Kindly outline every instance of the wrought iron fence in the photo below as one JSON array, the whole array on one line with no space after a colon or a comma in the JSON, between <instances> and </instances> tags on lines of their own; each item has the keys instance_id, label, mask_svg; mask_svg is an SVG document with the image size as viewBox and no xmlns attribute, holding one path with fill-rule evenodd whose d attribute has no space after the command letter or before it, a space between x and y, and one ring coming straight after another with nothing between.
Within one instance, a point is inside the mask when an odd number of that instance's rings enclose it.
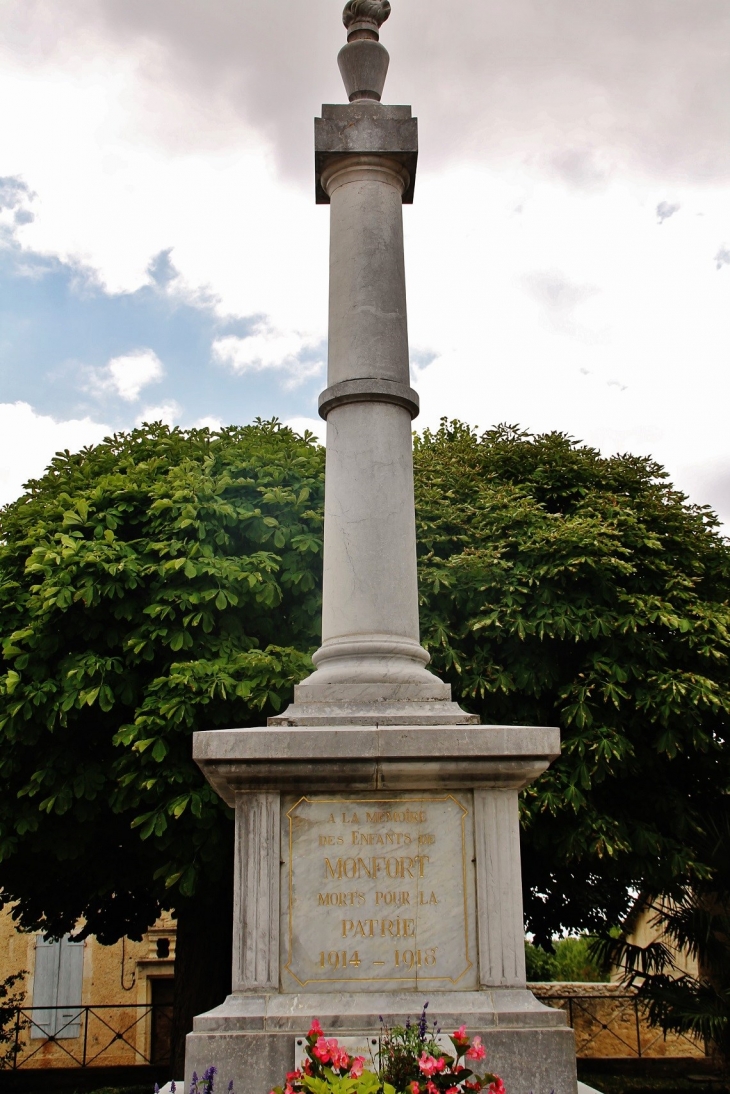
<instances>
[{"instance_id":1,"label":"wrought iron fence","mask_svg":"<svg viewBox=\"0 0 730 1094\"><path fill-rule=\"evenodd\" d=\"M557 1008L567 1010L569 1024L575 1031L577 1057L594 1058L673 1056L703 1056L705 1051L702 1043L683 1034L672 1034L665 1038L663 1032L647 1023L643 1005L635 994L614 992L583 994L566 992L562 993L539 994L540 1001Z\"/></svg>"},{"instance_id":2,"label":"wrought iron fence","mask_svg":"<svg viewBox=\"0 0 730 1094\"><path fill-rule=\"evenodd\" d=\"M74 1007L15 1007L12 1039L5 1051L4 1067L16 1070L26 1067L80 1067L145 1064L168 1065L170 1058L172 1006L164 1004L103 1004Z\"/></svg>"}]
</instances>

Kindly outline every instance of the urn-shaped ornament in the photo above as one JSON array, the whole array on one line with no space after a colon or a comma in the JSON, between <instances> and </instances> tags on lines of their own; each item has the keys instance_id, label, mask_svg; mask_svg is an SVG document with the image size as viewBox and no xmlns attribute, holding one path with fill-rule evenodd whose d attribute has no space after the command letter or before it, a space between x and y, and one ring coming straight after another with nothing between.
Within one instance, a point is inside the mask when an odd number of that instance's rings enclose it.
<instances>
[{"instance_id":1,"label":"urn-shaped ornament","mask_svg":"<svg viewBox=\"0 0 730 1094\"><path fill-rule=\"evenodd\" d=\"M390 3L386 0L348 0L343 13L343 22L348 32L347 44L339 51L338 64L350 102L361 99L380 101L389 65L389 53L379 41L379 29L390 13Z\"/></svg>"}]
</instances>

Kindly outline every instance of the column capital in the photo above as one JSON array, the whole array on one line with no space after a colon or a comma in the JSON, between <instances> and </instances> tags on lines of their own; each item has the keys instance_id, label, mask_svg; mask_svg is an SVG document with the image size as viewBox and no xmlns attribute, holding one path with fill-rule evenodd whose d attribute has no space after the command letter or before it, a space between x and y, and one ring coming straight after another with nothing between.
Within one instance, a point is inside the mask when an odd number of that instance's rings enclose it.
<instances>
[{"instance_id":1,"label":"column capital","mask_svg":"<svg viewBox=\"0 0 730 1094\"><path fill-rule=\"evenodd\" d=\"M322 105L322 117L315 119L315 171L316 203L328 205L330 198L322 184L322 176L332 162L353 156L381 157L393 161L406 171L408 179L402 197L403 204L412 204L418 152L417 119L413 118L410 106L385 105L369 100L357 100L349 104Z\"/></svg>"}]
</instances>

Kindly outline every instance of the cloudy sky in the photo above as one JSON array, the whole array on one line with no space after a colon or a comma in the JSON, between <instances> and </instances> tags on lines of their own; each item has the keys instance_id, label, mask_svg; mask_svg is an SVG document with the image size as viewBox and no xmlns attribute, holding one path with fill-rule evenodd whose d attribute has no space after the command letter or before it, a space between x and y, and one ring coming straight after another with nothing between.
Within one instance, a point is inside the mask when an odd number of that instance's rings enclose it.
<instances>
[{"instance_id":1,"label":"cloudy sky","mask_svg":"<svg viewBox=\"0 0 730 1094\"><path fill-rule=\"evenodd\" d=\"M730 525L730 4L722 0L396 0L381 37L392 55L385 101L411 103L419 119L421 148L415 205L404 208L413 374L423 402L418 427L455 416L483 428L504 420L536 431L563 429L606 452L629 451L656 456L694 501L710 503ZM0 0L0 502L13 498L59 447L78 447L143 420L223 424L273 416L319 430L315 398L325 384L328 211L313 200L312 119L323 102L343 101L335 54L344 40L338 0Z\"/></svg>"}]
</instances>

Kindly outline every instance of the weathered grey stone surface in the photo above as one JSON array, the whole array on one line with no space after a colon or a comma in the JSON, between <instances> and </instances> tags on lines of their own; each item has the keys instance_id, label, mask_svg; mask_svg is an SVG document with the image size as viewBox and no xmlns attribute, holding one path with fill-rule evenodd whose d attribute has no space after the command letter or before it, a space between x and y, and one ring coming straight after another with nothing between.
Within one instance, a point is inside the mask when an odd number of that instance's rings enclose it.
<instances>
[{"instance_id":1,"label":"weathered grey stone surface","mask_svg":"<svg viewBox=\"0 0 730 1094\"><path fill-rule=\"evenodd\" d=\"M372 100L380 102L388 69L389 57L387 51L378 41L364 39L348 42L338 53L338 65L349 100Z\"/></svg>"},{"instance_id":2,"label":"weathered grey stone surface","mask_svg":"<svg viewBox=\"0 0 730 1094\"><path fill-rule=\"evenodd\" d=\"M420 405L418 394L412 387L394 381L381 378L364 378L362 379L344 380L324 390L319 396L318 407L320 416L326 420L329 412L337 406L355 402L390 402L407 409L412 419L418 416Z\"/></svg>"},{"instance_id":3,"label":"weathered grey stone surface","mask_svg":"<svg viewBox=\"0 0 730 1094\"><path fill-rule=\"evenodd\" d=\"M346 1036L378 1034L381 1013L394 1023L416 1017L426 997L421 990L401 992L333 993L266 996L230 996L222 1006L195 1019L195 1031L187 1037L186 1085L194 1068L199 1074L214 1060L223 1084L232 1078L237 1090L267 1093L293 1067L296 1036L306 1033L312 1016L318 1016L325 1030ZM510 1094L577 1094L572 1030L566 1027L565 1012L541 1005L529 991L500 991L428 992L431 1013L447 1031L465 1022L470 1034L480 1034L489 1054L484 1066L502 1075Z\"/></svg>"},{"instance_id":4,"label":"weathered grey stone surface","mask_svg":"<svg viewBox=\"0 0 730 1094\"><path fill-rule=\"evenodd\" d=\"M193 756L211 784L226 802L233 807L237 790L298 790L302 793L343 788L350 790L468 789L477 787L522 788L539 775L560 752L559 732L556 728L464 725L388 726L335 725L314 727L250 728L210 731L193 735Z\"/></svg>"},{"instance_id":5,"label":"weathered grey stone surface","mask_svg":"<svg viewBox=\"0 0 730 1094\"><path fill-rule=\"evenodd\" d=\"M518 793L516 789L475 788L473 796L476 840L476 857L479 917L479 982L482 987L524 987L526 980L524 945L524 926L520 858Z\"/></svg>"},{"instance_id":6,"label":"weathered grey stone surface","mask_svg":"<svg viewBox=\"0 0 730 1094\"><path fill-rule=\"evenodd\" d=\"M280 874L278 856L280 837L281 800L278 792L256 792L244 791L235 795L236 825L236 839L234 869L233 971L233 991L279 990L279 954Z\"/></svg>"},{"instance_id":7,"label":"weathered grey stone surface","mask_svg":"<svg viewBox=\"0 0 730 1094\"><path fill-rule=\"evenodd\" d=\"M359 100L349 104L327 104L322 106L322 117L315 119L315 178L316 200L317 204L330 204L330 197L321 184L322 172L334 160L344 156L370 154L387 156L406 170L408 180L402 195L403 204L411 204L413 200L418 152L417 119L413 118L410 106L387 105L365 100Z\"/></svg>"}]
</instances>

